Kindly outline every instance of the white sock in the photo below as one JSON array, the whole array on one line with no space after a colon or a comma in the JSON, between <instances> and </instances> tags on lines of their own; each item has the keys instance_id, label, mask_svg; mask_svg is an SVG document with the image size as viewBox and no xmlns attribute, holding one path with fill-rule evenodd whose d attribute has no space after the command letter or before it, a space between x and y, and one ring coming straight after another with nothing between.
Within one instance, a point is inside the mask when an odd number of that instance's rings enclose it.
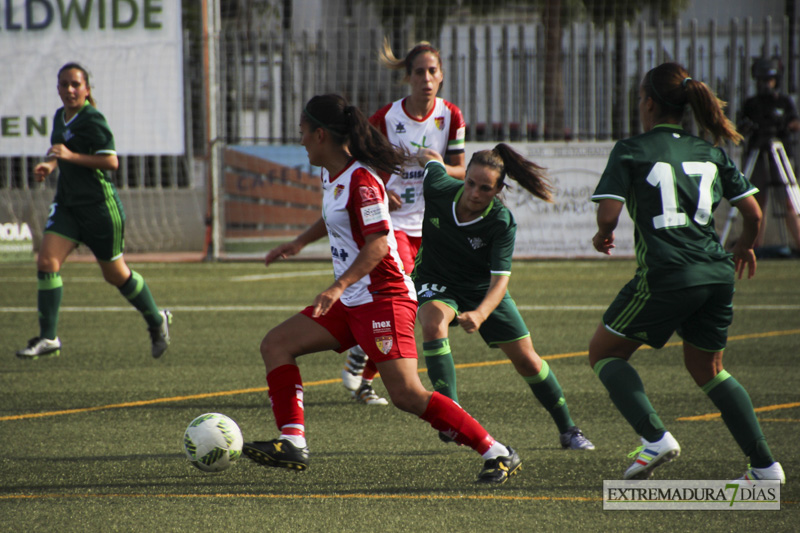
<instances>
[{"instance_id":1,"label":"white sock","mask_svg":"<svg viewBox=\"0 0 800 533\"><path fill-rule=\"evenodd\" d=\"M483 454L482 453L482 458L486 460L493 459L499 456L509 456L510 452L506 446L497 441L496 440L493 445Z\"/></svg>"},{"instance_id":2,"label":"white sock","mask_svg":"<svg viewBox=\"0 0 800 533\"><path fill-rule=\"evenodd\" d=\"M307 442L304 436L296 435L283 435L283 433L280 437L281 440L287 440L295 446L299 448L303 448L307 447Z\"/></svg>"}]
</instances>

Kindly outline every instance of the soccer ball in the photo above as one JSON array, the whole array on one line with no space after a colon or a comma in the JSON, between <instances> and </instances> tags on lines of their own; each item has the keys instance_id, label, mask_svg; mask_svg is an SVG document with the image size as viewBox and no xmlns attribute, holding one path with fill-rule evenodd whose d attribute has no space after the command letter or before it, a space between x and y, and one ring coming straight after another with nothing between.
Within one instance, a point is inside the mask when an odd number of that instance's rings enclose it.
<instances>
[{"instance_id":1,"label":"soccer ball","mask_svg":"<svg viewBox=\"0 0 800 533\"><path fill-rule=\"evenodd\" d=\"M240 429L232 419L225 415L217 413L207 413L197 417L190 423L185 432L183 442L186 455L190 462L199 469L208 472L217 472L227 469L242 454L243 438Z\"/></svg>"}]
</instances>

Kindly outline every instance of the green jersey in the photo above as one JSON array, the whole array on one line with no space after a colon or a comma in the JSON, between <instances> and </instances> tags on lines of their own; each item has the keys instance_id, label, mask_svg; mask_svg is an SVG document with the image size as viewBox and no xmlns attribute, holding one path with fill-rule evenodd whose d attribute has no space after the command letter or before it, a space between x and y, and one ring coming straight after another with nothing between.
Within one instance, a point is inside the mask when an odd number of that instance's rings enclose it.
<instances>
[{"instance_id":1,"label":"green jersey","mask_svg":"<svg viewBox=\"0 0 800 533\"><path fill-rule=\"evenodd\" d=\"M500 201L493 200L479 218L465 223L459 222L456 216L456 205L464 189L464 182L447 176L445 166L434 160L426 165L423 186L425 208L422 229L422 244L418 253L412 279L433 282L445 285L449 288L483 291L489 290L491 275L510 275L516 230L516 224L510 211Z\"/></svg>"},{"instance_id":2,"label":"green jersey","mask_svg":"<svg viewBox=\"0 0 800 533\"><path fill-rule=\"evenodd\" d=\"M51 137L51 144L63 144L72 152L91 155L104 154L116 154L113 135L103 115L87 101L83 108L66 123L64 115L64 108L57 109L53 122L53 129ZM59 174L55 202L64 206L85 205L97 203L104 203L117 196L116 188L110 180L110 172L90 168L58 159Z\"/></svg>"},{"instance_id":3,"label":"green jersey","mask_svg":"<svg viewBox=\"0 0 800 533\"><path fill-rule=\"evenodd\" d=\"M645 133L617 143L610 154L607 166L592 197L592 201L611 199L625 202L635 228L634 239L638 266L637 276L648 285L650 291L675 289L707 284L732 283L734 278L734 265L730 254L724 250L714 229L713 212L723 197L734 202L758 192L737 168L724 151L697 137L688 134L678 126L662 124Z\"/></svg>"}]
</instances>

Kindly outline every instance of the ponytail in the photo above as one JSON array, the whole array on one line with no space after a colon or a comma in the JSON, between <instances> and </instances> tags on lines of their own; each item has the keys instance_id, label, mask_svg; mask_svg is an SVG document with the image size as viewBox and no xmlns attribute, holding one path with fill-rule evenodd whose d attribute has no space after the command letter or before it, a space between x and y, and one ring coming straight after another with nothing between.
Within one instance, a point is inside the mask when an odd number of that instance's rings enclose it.
<instances>
[{"instance_id":1,"label":"ponytail","mask_svg":"<svg viewBox=\"0 0 800 533\"><path fill-rule=\"evenodd\" d=\"M406 80L410 76L414 61L419 54L426 53L431 53L436 57L439 64L439 69L442 70L442 62L439 50L426 41L422 41L418 43L407 53L403 59L398 59L394 54L390 45L387 37L384 36L383 47L379 54L379 61L386 67L392 70L405 70L406 74Z\"/></svg>"},{"instance_id":2,"label":"ponytail","mask_svg":"<svg viewBox=\"0 0 800 533\"><path fill-rule=\"evenodd\" d=\"M501 143L491 150L485 150L474 153L467 167L467 171L471 165L478 164L498 171L500 175L498 181L498 186L502 187L506 176L510 177L532 194L543 201L553 203L554 188L547 178L544 168L528 160L505 143Z\"/></svg>"},{"instance_id":3,"label":"ponytail","mask_svg":"<svg viewBox=\"0 0 800 533\"><path fill-rule=\"evenodd\" d=\"M410 157L407 152L396 147L378 130L374 127L357 107L351 105L341 96L334 94L326 94L311 98L303 110L303 118L315 128L322 128L328 131L335 142L348 148L351 154L355 159L376 171L392 174L400 173Z\"/></svg>"},{"instance_id":4,"label":"ponytail","mask_svg":"<svg viewBox=\"0 0 800 533\"><path fill-rule=\"evenodd\" d=\"M690 105L695 119L702 133L710 133L715 146L725 139L739 145L743 138L738 132L733 124L724 113L726 103L717 97L705 83L693 79L683 67L676 63L664 63L649 71L645 76L642 87L646 95L652 98L658 105L662 116L671 118L678 121L682 118L684 109L687 103Z\"/></svg>"}]
</instances>

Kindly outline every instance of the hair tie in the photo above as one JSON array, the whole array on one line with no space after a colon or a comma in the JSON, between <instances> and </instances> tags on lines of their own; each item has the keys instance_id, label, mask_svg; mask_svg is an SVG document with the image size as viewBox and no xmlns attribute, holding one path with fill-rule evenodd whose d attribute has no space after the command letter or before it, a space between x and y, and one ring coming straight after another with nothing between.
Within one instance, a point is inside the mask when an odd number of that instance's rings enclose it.
<instances>
[{"instance_id":1,"label":"hair tie","mask_svg":"<svg viewBox=\"0 0 800 533\"><path fill-rule=\"evenodd\" d=\"M688 82L693 80L693 78L689 77L685 77L681 83L682 87L684 87L685 88Z\"/></svg>"}]
</instances>

